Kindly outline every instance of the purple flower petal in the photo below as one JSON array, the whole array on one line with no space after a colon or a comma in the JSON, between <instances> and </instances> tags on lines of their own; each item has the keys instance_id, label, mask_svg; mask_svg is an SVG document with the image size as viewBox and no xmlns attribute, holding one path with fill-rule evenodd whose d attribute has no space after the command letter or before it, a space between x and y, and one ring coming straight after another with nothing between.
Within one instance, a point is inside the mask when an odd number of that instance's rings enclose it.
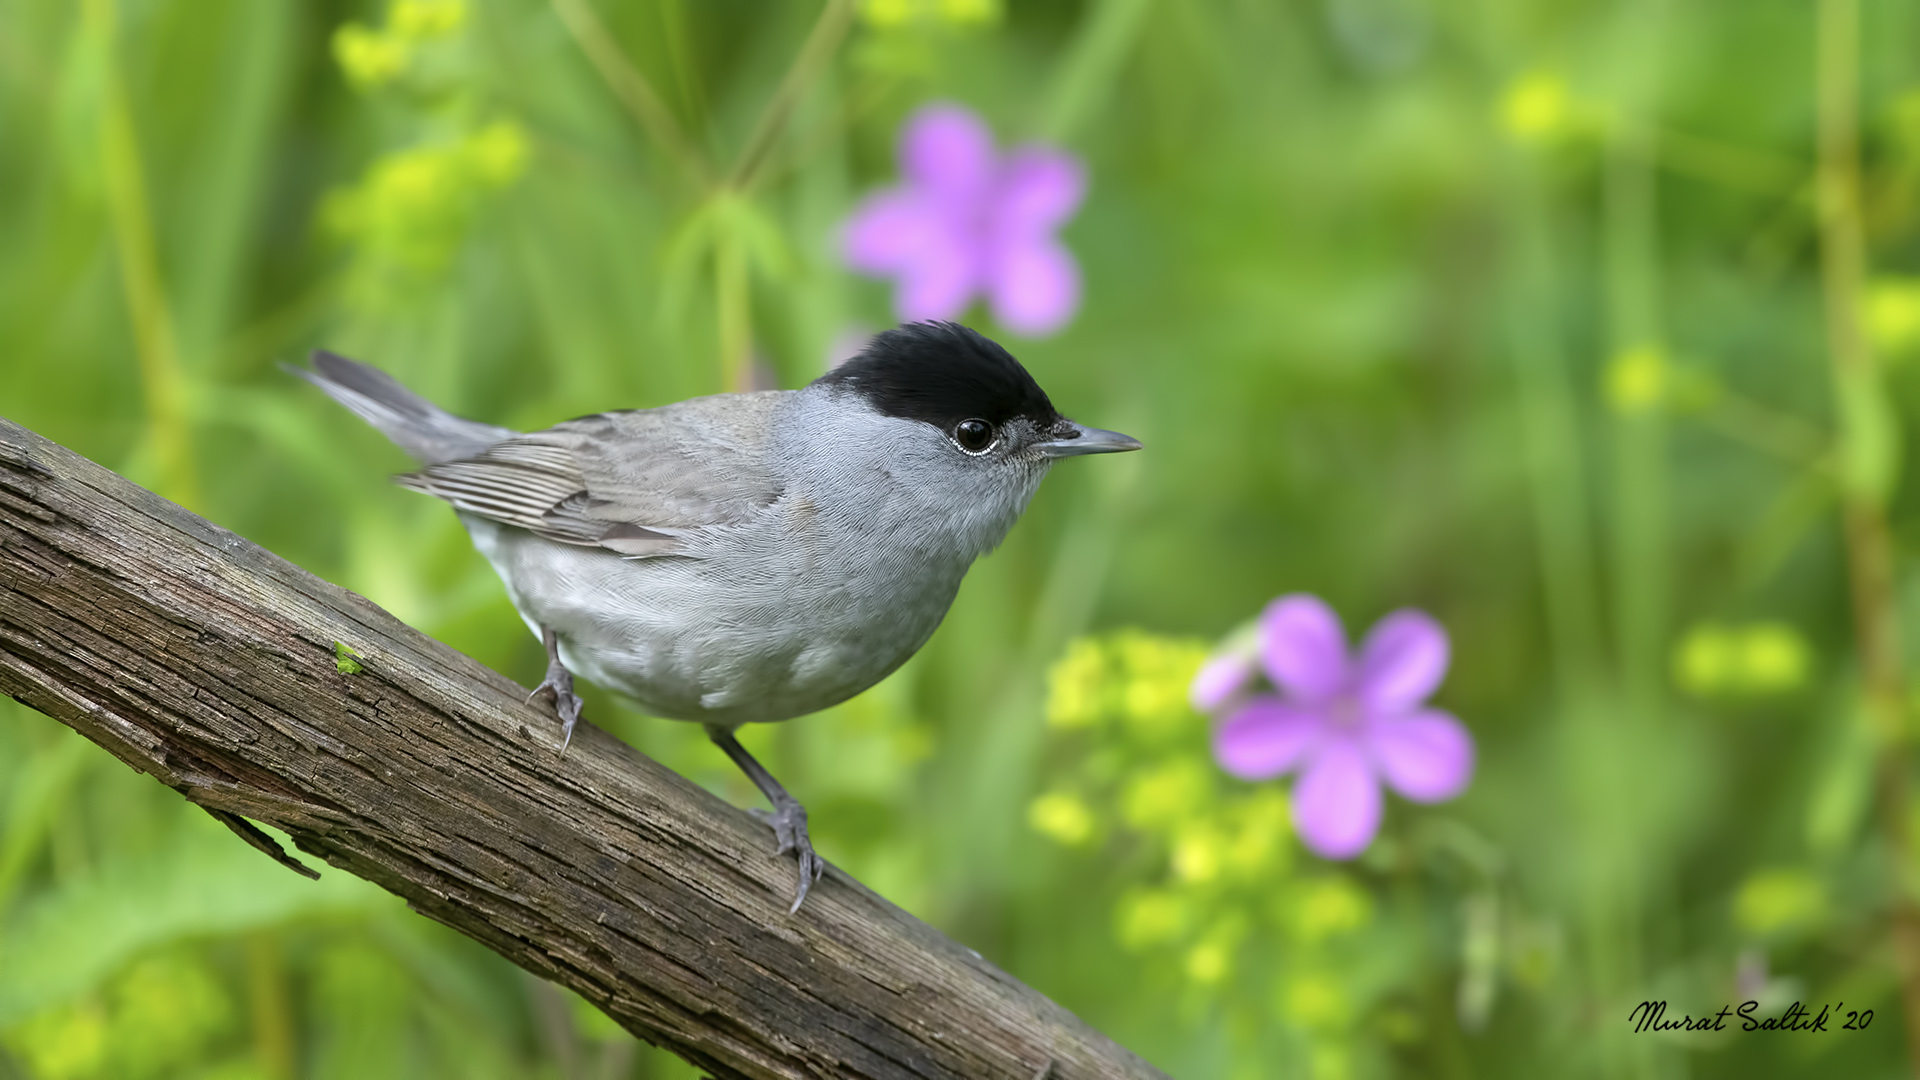
<instances>
[{"instance_id":1,"label":"purple flower petal","mask_svg":"<svg viewBox=\"0 0 1920 1080\"><path fill-rule=\"evenodd\" d=\"M1000 161L990 129L976 114L955 104L934 104L918 110L903 126L899 147L902 185L864 200L843 228L840 245L847 265L858 272L896 278L895 309L903 321L960 318L978 293L985 291L997 319L1013 332L1034 336L1056 332L1074 315L1080 300L1080 273L1072 254L1051 234L1074 212L1085 194L1085 168L1072 155L1042 146L1024 147Z\"/></svg>"},{"instance_id":2,"label":"purple flower petal","mask_svg":"<svg viewBox=\"0 0 1920 1080\"><path fill-rule=\"evenodd\" d=\"M1449 664L1449 640L1443 627L1429 615L1416 609L1401 609L1382 618L1371 630L1362 646L1356 692L1372 712L1390 714L1406 712L1418 707L1440 685Z\"/></svg>"},{"instance_id":3,"label":"purple flower petal","mask_svg":"<svg viewBox=\"0 0 1920 1080\"><path fill-rule=\"evenodd\" d=\"M974 200L992 183L995 167L995 150L992 132L976 113L954 104L933 104L920 109L905 123L898 153L902 176L945 201Z\"/></svg>"},{"instance_id":4,"label":"purple flower petal","mask_svg":"<svg viewBox=\"0 0 1920 1080\"><path fill-rule=\"evenodd\" d=\"M956 319L965 313L979 286L980 270L975 253L965 241L952 230L929 232L915 258L898 269L894 303L896 313L903 322Z\"/></svg>"},{"instance_id":5,"label":"purple flower petal","mask_svg":"<svg viewBox=\"0 0 1920 1080\"><path fill-rule=\"evenodd\" d=\"M926 200L902 189L889 189L864 199L843 228L841 236L842 255L850 268L868 274L890 274L924 257L924 253L940 244L947 227L941 216Z\"/></svg>"},{"instance_id":6,"label":"purple flower petal","mask_svg":"<svg viewBox=\"0 0 1920 1080\"><path fill-rule=\"evenodd\" d=\"M1225 771L1240 778L1254 780L1271 778L1294 767L1318 745L1328 726L1320 716L1292 708L1273 696L1262 696L1246 704L1218 729L1213 740L1216 759Z\"/></svg>"},{"instance_id":7,"label":"purple flower petal","mask_svg":"<svg viewBox=\"0 0 1920 1080\"><path fill-rule=\"evenodd\" d=\"M842 255L850 268L867 274L896 277L895 309L902 321L957 318L965 311L979 285L981 273L977 243L965 235L959 221L930 197L904 189L892 189L865 199L842 230Z\"/></svg>"},{"instance_id":8,"label":"purple flower petal","mask_svg":"<svg viewBox=\"0 0 1920 1080\"><path fill-rule=\"evenodd\" d=\"M1271 603L1261 618L1262 657L1267 673L1274 683L1302 703L1320 703L1345 689L1349 668L1344 632L1337 615L1322 600L1309 594L1288 594Z\"/></svg>"},{"instance_id":9,"label":"purple flower petal","mask_svg":"<svg viewBox=\"0 0 1920 1080\"><path fill-rule=\"evenodd\" d=\"M1323 743L1292 793L1294 823L1307 848L1328 859L1347 859L1356 856L1369 845L1378 828L1382 812L1382 797L1379 785L1360 745L1350 738L1332 738Z\"/></svg>"},{"instance_id":10,"label":"purple flower petal","mask_svg":"<svg viewBox=\"0 0 1920 1080\"><path fill-rule=\"evenodd\" d=\"M1367 724L1365 738L1370 754L1390 787L1406 798L1421 802L1438 802L1455 797L1466 787L1473 773L1475 754L1473 742L1463 725L1452 715L1438 710L1425 710L1408 716L1374 719Z\"/></svg>"},{"instance_id":11,"label":"purple flower petal","mask_svg":"<svg viewBox=\"0 0 1920 1080\"><path fill-rule=\"evenodd\" d=\"M1045 336L1062 328L1076 311L1081 288L1077 264L1064 246L1051 238L1043 237L1005 246L994 252L987 270L987 287L996 319L1009 329L1026 336Z\"/></svg>"},{"instance_id":12,"label":"purple flower petal","mask_svg":"<svg viewBox=\"0 0 1920 1080\"><path fill-rule=\"evenodd\" d=\"M1085 169L1075 157L1060 151L1040 146L1027 146L1014 151L1004 165L996 210L995 231L1006 240L1050 233L1071 218L1084 197L1087 183Z\"/></svg>"},{"instance_id":13,"label":"purple flower petal","mask_svg":"<svg viewBox=\"0 0 1920 1080\"><path fill-rule=\"evenodd\" d=\"M1210 658L1196 674L1190 686L1190 701L1197 711L1210 712L1218 708L1243 689L1255 676L1255 658L1239 653L1221 653Z\"/></svg>"}]
</instances>

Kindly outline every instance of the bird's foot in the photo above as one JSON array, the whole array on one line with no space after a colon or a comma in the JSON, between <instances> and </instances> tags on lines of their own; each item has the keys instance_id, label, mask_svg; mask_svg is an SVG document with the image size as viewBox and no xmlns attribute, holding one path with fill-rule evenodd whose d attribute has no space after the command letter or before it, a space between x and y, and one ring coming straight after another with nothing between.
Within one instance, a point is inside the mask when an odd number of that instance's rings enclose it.
<instances>
[{"instance_id":1,"label":"bird's foot","mask_svg":"<svg viewBox=\"0 0 1920 1080\"><path fill-rule=\"evenodd\" d=\"M793 801L781 805L773 811L758 809L751 810L753 815L774 828L778 844L775 855L794 853L799 863L799 880L796 897L789 914L797 913L813 883L823 875L825 863L812 848L807 827L807 812L799 802Z\"/></svg>"},{"instance_id":2,"label":"bird's foot","mask_svg":"<svg viewBox=\"0 0 1920 1080\"><path fill-rule=\"evenodd\" d=\"M583 699L573 692L573 676L556 658L551 660L544 680L528 697L529 703L537 698L550 702L562 724L563 732L563 755L570 744L571 736L582 709Z\"/></svg>"}]
</instances>

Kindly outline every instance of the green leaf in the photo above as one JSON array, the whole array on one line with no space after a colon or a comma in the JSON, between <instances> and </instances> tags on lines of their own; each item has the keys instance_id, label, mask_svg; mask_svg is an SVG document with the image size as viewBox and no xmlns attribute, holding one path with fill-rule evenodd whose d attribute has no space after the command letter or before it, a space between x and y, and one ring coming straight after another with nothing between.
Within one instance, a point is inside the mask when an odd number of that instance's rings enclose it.
<instances>
[{"instance_id":1,"label":"green leaf","mask_svg":"<svg viewBox=\"0 0 1920 1080\"><path fill-rule=\"evenodd\" d=\"M85 766L96 759L91 743L71 732L56 743L28 756L29 767L24 769L8 801L6 817L0 825L0 913L4 913L17 883L40 849L40 843L56 816L73 808L70 795Z\"/></svg>"},{"instance_id":2,"label":"green leaf","mask_svg":"<svg viewBox=\"0 0 1920 1080\"><path fill-rule=\"evenodd\" d=\"M317 882L297 877L244 845L213 820L196 812L184 817L169 839L140 858L106 863L100 871L36 897L0 933L0 1028L93 989L143 951L193 935L230 935L320 914L368 913L399 904L374 885L346 874L328 874Z\"/></svg>"}]
</instances>

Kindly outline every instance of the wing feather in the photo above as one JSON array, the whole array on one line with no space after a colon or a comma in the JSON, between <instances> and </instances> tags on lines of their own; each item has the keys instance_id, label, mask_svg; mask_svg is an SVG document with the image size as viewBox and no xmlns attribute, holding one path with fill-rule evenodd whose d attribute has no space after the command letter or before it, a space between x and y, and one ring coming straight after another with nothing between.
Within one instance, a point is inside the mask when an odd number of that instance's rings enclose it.
<instances>
[{"instance_id":1,"label":"wing feather","mask_svg":"<svg viewBox=\"0 0 1920 1080\"><path fill-rule=\"evenodd\" d=\"M470 457L438 463L395 479L401 486L441 498L463 512L523 528L556 542L601 547L633 557L681 553L689 533L745 522L780 498L781 488L766 461L767 439L780 391L697 399L656 409L597 414L497 443Z\"/></svg>"}]
</instances>

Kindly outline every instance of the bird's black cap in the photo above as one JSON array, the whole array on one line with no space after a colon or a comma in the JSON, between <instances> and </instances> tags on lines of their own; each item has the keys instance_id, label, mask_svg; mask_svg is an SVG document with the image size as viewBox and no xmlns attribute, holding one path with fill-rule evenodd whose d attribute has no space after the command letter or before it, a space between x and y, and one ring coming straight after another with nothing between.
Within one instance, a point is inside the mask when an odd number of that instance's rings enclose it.
<instances>
[{"instance_id":1,"label":"bird's black cap","mask_svg":"<svg viewBox=\"0 0 1920 1080\"><path fill-rule=\"evenodd\" d=\"M1050 400L1025 369L1000 345L971 329L953 322L919 322L878 333L858 356L849 359L816 381L860 393L880 414L924 421L946 430L965 419L980 418L996 426L1016 417L1027 417L1044 429L1060 420Z\"/></svg>"}]
</instances>

